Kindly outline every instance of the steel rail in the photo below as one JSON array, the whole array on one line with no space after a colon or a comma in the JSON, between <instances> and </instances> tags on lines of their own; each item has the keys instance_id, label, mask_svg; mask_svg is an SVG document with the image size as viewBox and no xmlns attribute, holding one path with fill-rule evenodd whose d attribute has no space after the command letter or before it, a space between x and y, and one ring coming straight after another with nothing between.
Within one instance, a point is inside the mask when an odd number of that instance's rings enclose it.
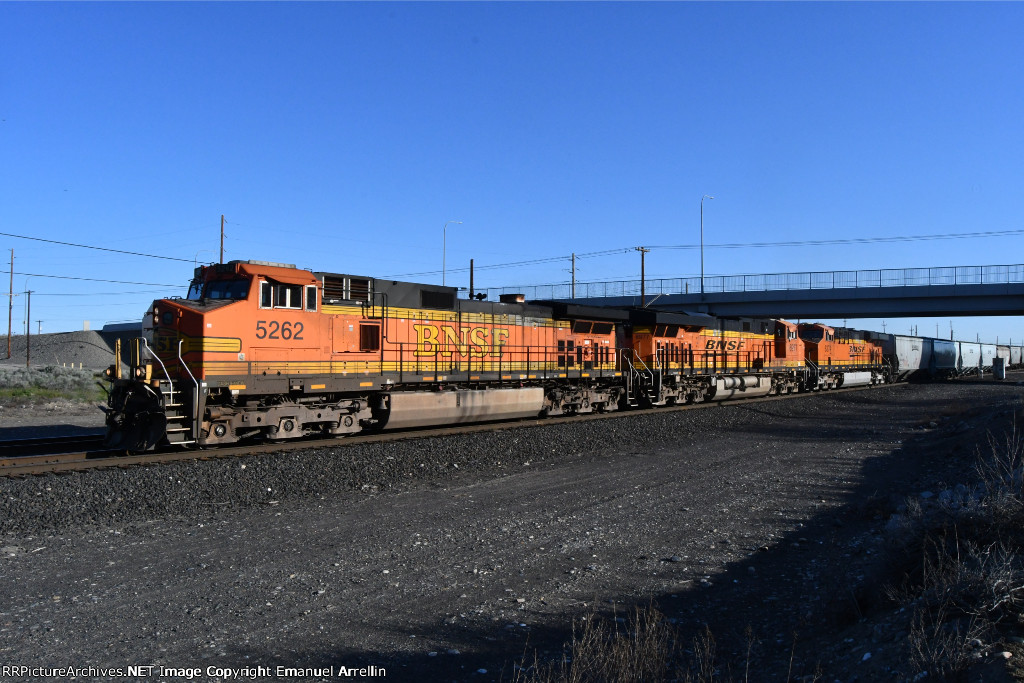
<instances>
[{"instance_id":1,"label":"steel rail","mask_svg":"<svg viewBox=\"0 0 1024 683\"><path fill-rule=\"evenodd\" d=\"M7 439L0 441L0 459L38 455L49 455L81 449L88 449L92 446L99 446L103 440L103 433L98 431L94 433L15 439Z\"/></svg>"},{"instance_id":2,"label":"steel rail","mask_svg":"<svg viewBox=\"0 0 1024 683\"><path fill-rule=\"evenodd\" d=\"M507 429L529 428L604 419L627 419L633 417L691 410L745 406L760 403L823 395L835 395L898 386L910 386L904 382L825 390L819 390L746 399L714 401L683 405L660 406L648 408L545 418L527 418L517 421L483 422L464 425L409 429L366 434L344 435L329 438L299 439L218 447L214 449L184 449L155 451L138 454L128 454L123 450L105 450L9 458L0 460L0 477L15 477L106 468L123 468L174 462L240 457L252 455L322 448L343 448L356 445L449 436Z\"/></svg>"}]
</instances>

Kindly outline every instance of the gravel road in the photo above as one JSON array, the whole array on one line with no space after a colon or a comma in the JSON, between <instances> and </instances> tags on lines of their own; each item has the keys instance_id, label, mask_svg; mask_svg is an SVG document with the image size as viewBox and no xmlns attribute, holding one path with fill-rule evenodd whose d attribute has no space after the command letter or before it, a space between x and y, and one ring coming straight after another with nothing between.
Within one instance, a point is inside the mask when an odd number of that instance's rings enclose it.
<instances>
[{"instance_id":1,"label":"gravel road","mask_svg":"<svg viewBox=\"0 0 1024 683\"><path fill-rule=\"evenodd\" d=\"M971 450L986 430L1009 427L1007 415L1024 388L1011 381L964 381L945 384L914 385L557 425L526 426L485 433L141 468L0 481L0 665L121 667L154 664L151 680L184 680L159 673L159 667L199 667L207 681L206 667L268 666L274 679L275 668L380 667L395 681L508 681L527 647L552 658L571 635L572 620L593 610L623 614L635 604L656 604L688 638L709 624L725 658L740 654L747 626L758 640L747 660L762 681L823 670L827 680L870 680L873 669L860 667L866 647L876 654L871 667L886 662L878 635L855 631L869 604L860 597L872 585L871 564L886 518L906 495L952 486L969 473ZM286 680L335 680L311 670Z\"/></svg>"}]
</instances>

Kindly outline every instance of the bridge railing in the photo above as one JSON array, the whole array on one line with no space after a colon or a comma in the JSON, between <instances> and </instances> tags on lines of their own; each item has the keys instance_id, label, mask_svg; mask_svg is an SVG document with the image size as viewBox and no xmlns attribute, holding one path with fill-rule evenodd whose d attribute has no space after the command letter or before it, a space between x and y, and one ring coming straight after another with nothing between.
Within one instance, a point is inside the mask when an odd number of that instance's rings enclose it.
<instances>
[{"instance_id":1,"label":"bridge railing","mask_svg":"<svg viewBox=\"0 0 1024 683\"><path fill-rule=\"evenodd\" d=\"M833 289L954 285L1007 284L1024 283L1024 265L992 265L834 271L815 271L775 274L753 274L718 276L704 276L704 289L705 293ZM614 281L579 283L575 284L575 298L622 297L639 297L641 293L641 280L620 280ZM500 294L514 293L524 294L527 299L568 299L572 297L571 283L548 284L484 289L490 300L496 300ZM651 279L646 281L644 289L648 300L661 295L698 293L702 290L700 277Z\"/></svg>"}]
</instances>

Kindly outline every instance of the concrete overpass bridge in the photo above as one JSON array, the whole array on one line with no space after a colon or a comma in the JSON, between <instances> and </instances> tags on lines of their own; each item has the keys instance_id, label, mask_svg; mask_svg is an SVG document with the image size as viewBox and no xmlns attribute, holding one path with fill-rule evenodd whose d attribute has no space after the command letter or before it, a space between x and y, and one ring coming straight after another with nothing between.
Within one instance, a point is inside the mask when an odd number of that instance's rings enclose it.
<instances>
[{"instance_id":1,"label":"concrete overpass bridge","mask_svg":"<svg viewBox=\"0 0 1024 683\"><path fill-rule=\"evenodd\" d=\"M641 306L664 311L702 313L725 317L739 316L795 318L869 318L1024 315L1024 265L992 265L739 275L700 277L561 284L485 289L489 300L497 300L500 294L521 293L529 300L557 300L597 306Z\"/></svg>"}]
</instances>

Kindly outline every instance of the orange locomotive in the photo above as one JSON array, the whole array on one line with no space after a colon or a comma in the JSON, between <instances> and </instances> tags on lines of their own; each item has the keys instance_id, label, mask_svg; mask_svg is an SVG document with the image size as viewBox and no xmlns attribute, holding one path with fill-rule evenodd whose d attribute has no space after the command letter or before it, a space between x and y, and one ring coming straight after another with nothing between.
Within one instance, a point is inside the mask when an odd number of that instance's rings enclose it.
<instances>
[{"instance_id":1,"label":"orange locomotive","mask_svg":"<svg viewBox=\"0 0 1024 683\"><path fill-rule=\"evenodd\" d=\"M831 327L816 341L812 327L772 320L728 320L639 309L625 310L578 306L559 302L523 302L520 296L493 302L458 299L454 288L303 270L293 266L251 260L198 267L187 297L154 301L143 323L143 336L133 343L127 374L117 361L107 372L112 382L107 411L107 445L139 451L167 444L213 446L248 438L289 439L313 434L344 435L365 430L604 411L627 407L726 399L883 381L882 356L855 335L835 340Z\"/></svg>"},{"instance_id":2,"label":"orange locomotive","mask_svg":"<svg viewBox=\"0 0 1024 683\"><path fill-rule=\"evenodd\" d=\"M617 366L616 325L606 320L555 320L550 308L519 303L457 300L457 289L302 270L290 265L247 260L198 268L187 298L155 301L144 321L143 336L132 349L129 376L121 376L119 363L109 371L113 380L107 419L109 445L139 451L164 443L215 445L253 436L284 440L314 433L349 434L368 428L398 428L430 424L612 410L621 404L624 391Z\"/></svg>"},{"instance_id":3,"label":"orange locomotive","mask_svg":"<svg viewBox=\"0 0 1024 683\"><path fill-rule=\"evenodd\" d=\"M839 338L835 338L834 330L821 325L799 325L783 320L759 319L724 319L705 316L689 316L651 311L632 311L626 345L634 352L638 366L654 369L655 390L650 395L655 404L760 396L885 382L890 373L884 363L881 344L867 339L869 333L845 329ZM818 339L814 333L819 327L826 330Z\"/></svg>"},{"instance_id":4,"label":"orange locomotive","mask_svg":"<svg viewBox=\"0 0 1024 683\"><path fill-rule=\"evenodd\" d=\"M885 369L883 365L883 348L880 342L871 338L870 333L842 328L836 328L816 323L812 324L801 324L798 329L800 338L804 343L804 356L812 371L807 389L827 389L843 386L851 386L870 382L879 368ZM887 380L891 381L891 372L886 372Z\"/></svg>"}]
</instances>

